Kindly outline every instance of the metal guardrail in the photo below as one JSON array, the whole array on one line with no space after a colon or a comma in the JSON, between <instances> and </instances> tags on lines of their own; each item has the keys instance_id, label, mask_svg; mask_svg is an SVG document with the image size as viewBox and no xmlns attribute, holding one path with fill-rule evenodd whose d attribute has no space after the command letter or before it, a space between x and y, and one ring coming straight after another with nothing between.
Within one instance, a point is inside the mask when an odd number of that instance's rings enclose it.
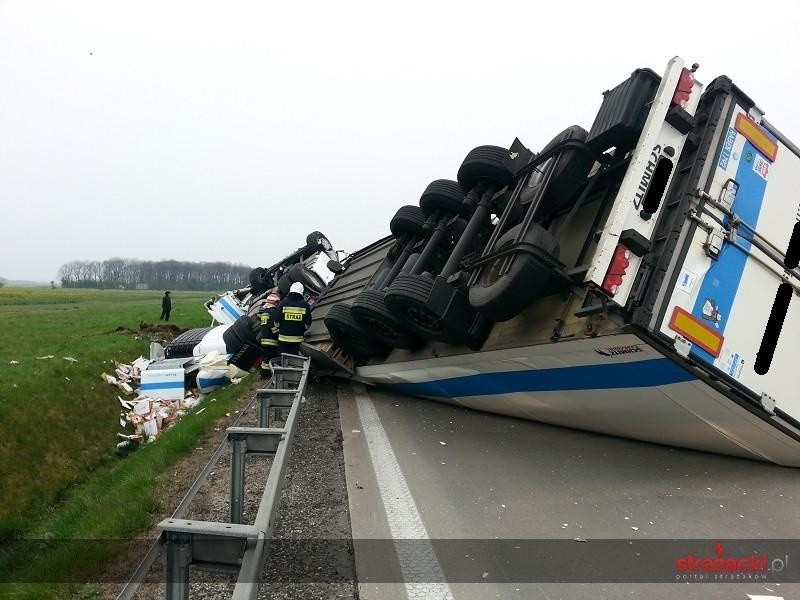
<instances>
[{"instance_id":1,"label":"metal guardrail","mask_svg":"<svg viewBox=\"0 0 800 600\"><path fill-rule=\"evenodd\" d=\"M270 362L273 368L272 387L255 391L259 410L257 427L229 427L226 438L193 484L172 518L163 520L157 525L161 535L137 569L131 581L118 596L118 600L131 599L161 550L166 551L165 588L167 600L185 600L189 598L189 573L191 567L238 575L232 598L236 600L255 599L259 590L259 579L272 535L298 414L308 377L310 360L305 357L284 354ZM231 452L230 519L228 523L180 519L216 462L227 442ZM247 454L260 454L274 457L253 524L242 524L244 498L245 462ZM282 428L269 428L269 410L289 408L289 413Z\"/></svg>"}]
</instances>

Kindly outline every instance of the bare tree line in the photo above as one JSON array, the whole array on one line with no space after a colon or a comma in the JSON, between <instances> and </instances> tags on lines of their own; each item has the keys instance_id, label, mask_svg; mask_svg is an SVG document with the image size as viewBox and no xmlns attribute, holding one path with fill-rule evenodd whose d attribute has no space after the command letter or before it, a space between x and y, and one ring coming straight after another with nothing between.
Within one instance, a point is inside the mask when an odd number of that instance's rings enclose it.
<instances>
[{"instance_id":1,"label":"bare tree line","mask_svg":"<svg viewBox=\"0 0 800 600\"><path fill-rule=\"evenodd\" d=\"M62 286L66 288L116 288L135 289L146 285L150 289L195 290L223 290L240 288L247 284L251 267L223 262L192 262L171 260L159 261L142 261L115 257L104 261L71 261L60 267L58 276Z\"/></svg>"}]
</instances>

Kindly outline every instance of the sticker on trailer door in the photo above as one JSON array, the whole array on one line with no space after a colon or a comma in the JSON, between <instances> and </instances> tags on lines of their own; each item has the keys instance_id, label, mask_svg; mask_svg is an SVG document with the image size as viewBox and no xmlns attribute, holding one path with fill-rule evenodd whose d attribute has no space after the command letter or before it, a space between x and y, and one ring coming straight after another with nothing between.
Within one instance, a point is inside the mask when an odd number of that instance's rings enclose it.
<instances>
[{"instance_id":1,"label":"sticker on trailer door","mask_svg":"<svg viewBox=\"0 0 800 600\"><path fill-rule=\"evenodd\" d=\"M698 277L698 275L684 267L681 271L677 284L678 289L690 295L691 295Z\"/></svg>"},{"instance_id":2,"label":"sticker on trailer door","mask_svg":"<svg viewBox=\"0 0 800 600\"><path fill-rule=\"evenodd\" d=\"M738 379L740 378L744 365L744 361L740 354L723 347L721 355L716 361L716 366L733 378Z\"/></svg>"},{"instance_id":3,"label":"sticker on trailer door","mask_svg":"<svg viewBox=\"0 0 800 600\"><path fill-rule=\"evenodd\" d=\"M702 310L702 317L706 320L711 321L716 328L719 328L719 324L722 319L722 316L719 311L719 306L713 298L706 298L703 303Z\"/></svg>"},{"instance_id":4,"label":"sticker on trailer door","mask_svg":"<svg viewBox=\"0 0 800 600\"><path fill-rule=\"evenodd\" d=\"M765 158L760 155L761 154L756 153L754 162L753 163L753 171L755 172L766 181L768 179L769 163Z\"/></svg>"},{"instance_id":5,"label":"sticker on trailer door","mask_svg":"<svg viewBox=\"0 0 800 600\"><path fill-rule=\"evenodd\" d=\"M737 133L733 127L729 127L726 137L719 160L718 164L723 170L727 169L729 160L732 152Z\"/></svg>"}]
</instances>

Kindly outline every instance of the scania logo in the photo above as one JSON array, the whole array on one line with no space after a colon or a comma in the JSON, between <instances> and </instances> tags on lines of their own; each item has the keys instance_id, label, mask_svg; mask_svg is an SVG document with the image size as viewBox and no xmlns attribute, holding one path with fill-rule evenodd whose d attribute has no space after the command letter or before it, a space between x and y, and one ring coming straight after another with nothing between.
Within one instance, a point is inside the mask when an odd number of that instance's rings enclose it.
<instances>
[{"instance_id":1,"label":"scania logo","mask_svg":"<svg viewBox=\"0 0 800 600\"><path fill-rule=\"evenodd\" d=\"M640 180L634 200L634 204L637 209L641 207L644 197L651 182L656 166L661 155L662 149L660 145L655 145L652 150L648 162Z\"/></svg>"}]
</instances>

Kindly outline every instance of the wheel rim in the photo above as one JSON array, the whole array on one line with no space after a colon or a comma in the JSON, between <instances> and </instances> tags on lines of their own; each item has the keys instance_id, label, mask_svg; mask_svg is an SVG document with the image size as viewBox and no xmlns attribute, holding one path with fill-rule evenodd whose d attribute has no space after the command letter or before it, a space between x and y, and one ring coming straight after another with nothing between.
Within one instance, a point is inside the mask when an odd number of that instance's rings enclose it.
<instances>
[{"instance_id":1,"label":"wheel rim","mask_svg":"<svg viewBox=\"0 0 800 600\"><path fill-rule=\"evenodd\" d=\"M478 287L490 287L496 283L506 271L505 266L507 261L513 260L514 255L504 255L496 258L488 264L482 267L477 283ZM513 246L513 240L505 243L495 251L500 251Z\"/></svg>"}]
</instances>

